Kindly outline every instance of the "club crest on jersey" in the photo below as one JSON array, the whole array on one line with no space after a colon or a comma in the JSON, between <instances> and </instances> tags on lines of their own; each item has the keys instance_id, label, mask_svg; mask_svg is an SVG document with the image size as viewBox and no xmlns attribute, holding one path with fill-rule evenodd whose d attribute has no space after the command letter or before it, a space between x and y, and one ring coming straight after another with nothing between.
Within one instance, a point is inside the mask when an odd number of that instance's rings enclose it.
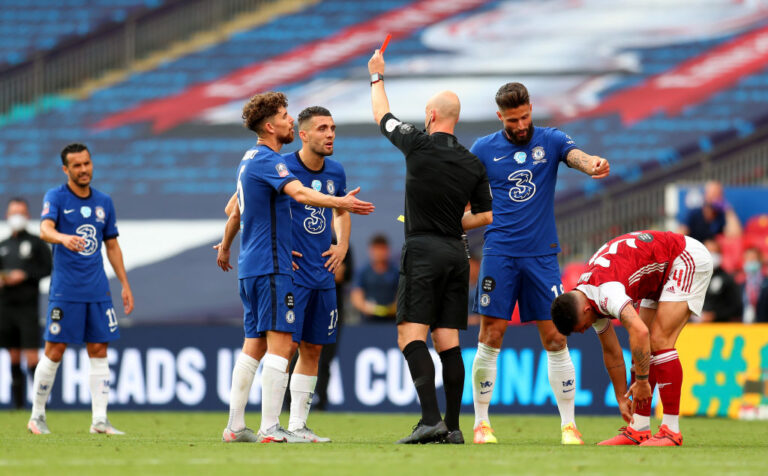
<instances>
[{"instance_id":1,"label":"club crest on jersey","mask_svg":"<svg viewBox=\"0 0 768 476\"><path fill-rule=\"evenodd\" d=\"M85 218L89 218L91 216L92 212L91 208L87 206L83 206L80 208L80 212L84 219Z\"/></svg>"},{"instance_id":2,"label":"club crest on jersey","mask_svg":"<svg viewBox=\"0 0 768 476\"><path fill-rule=\"evenodd\" d=\"M322 186L321 181L316 179L312 181L311 185L312 189L319 192L321 190Z\"/></svg>"},{"instance_id":3,"label":"club crest on jersey","mask_svg":"<svg viewBox=\"0 0 768 476\"><path fill-rule=\"evenodd\" d=\"M326 187L328 192L328 194L333 195L335 194L335 186L334 181L329 179L326 183Z\"/></svg>"},{"instance_id":4,"label":"club crest on jersey","mask_svg":"<svg viewBox=\"0 0 768 476\"><path fill-rule=\"evenodd\" d=\"M103 207L100 206L96 206L94 210L97 221L104 222L105 218L105 211Z\"/></svg>"},{"instance_id":5,"label":"club crest on jersey","mask_svg":"<svg viewBox=\"0 0 768 476\"><path fill-rule=\"evenodd\" d=\"M287 323L290 324L294 323L295 319L295 315L294 311L290 310L289 309L286 313L285 318Z\"/></svg>"},{"instance_id":6,"label":"club crest on jersey","mask_svg":"<svg viewBox=\"0 0 768 476\"><path fill-rule=\"evenodd\" d=\"M480 297L480 305L484 307L487 307L490 303L490 297L489 295L484 293Z\"/></svg>"},{"instance_id":7,"label":"club crest on jersey","mask_svg":"<svg viewBox=\"0 0 768 476\"><path fill-rule=\"evenodd\" d=\"M53 335L57 335L61 332L61 327L59 323L57 322L52 322L49 327L49 332Z\"/></svg>"},{"instance_id":8,"label":"club crest on jersey","mask_svg":"<svg viewBox=\"0 0 768 476\"><path fill-rule=\"evenodd\" d=\"M280 177L285 177L289 175L289 172L287 167L285 163L277 163L275 167Z\"/></svg>"},{"instance_id":9,"label":"club crest on jersey","mask_svg":"<svg viewBox=\"0 0 768 476\"><path fill-rule=\"evenodd\" d=\"M531 152L533 160L533 165L544 163L546 163L545 152L544 147L538 146L533 148Z\"/></svg>"}]
</instances>

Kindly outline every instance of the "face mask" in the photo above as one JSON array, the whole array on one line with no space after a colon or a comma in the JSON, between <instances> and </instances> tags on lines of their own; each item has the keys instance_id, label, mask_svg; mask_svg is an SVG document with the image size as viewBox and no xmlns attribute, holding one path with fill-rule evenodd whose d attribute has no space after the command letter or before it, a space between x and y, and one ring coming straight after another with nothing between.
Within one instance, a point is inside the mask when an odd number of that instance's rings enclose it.
<instances>
[{"instance_id":1,"label":"face mask","mask_svg":"<svg viewBox=\"0 0 768 476\"><path fill-rule=\"evenodd\" d=\"M717 253L711 253L712 258L713 262L713 268L718 268L721 266L722 260L721 254Z\"/></svg>"},{"instance_id":2,"label":"face mask","mask_svg":"<svg viewBox=\"0 0 768 476\"><path fill-rule=\"evenodd\" d=\"M9 216L7 220L8 225L14 233L26 229L28 222L28 218L21 214L15 214Z\"/></svg>"},{"instance_id":3,"label":"face mask","mask_svg":"<svg viewBox=\"0 0 768 476\"><path fill-rule=\"evenodd\" d=\"M747 273L755 273L759 271L760 269L760 263L757 261L749 261L744 263L744 271Z\"/></svg>"}]
</instances>

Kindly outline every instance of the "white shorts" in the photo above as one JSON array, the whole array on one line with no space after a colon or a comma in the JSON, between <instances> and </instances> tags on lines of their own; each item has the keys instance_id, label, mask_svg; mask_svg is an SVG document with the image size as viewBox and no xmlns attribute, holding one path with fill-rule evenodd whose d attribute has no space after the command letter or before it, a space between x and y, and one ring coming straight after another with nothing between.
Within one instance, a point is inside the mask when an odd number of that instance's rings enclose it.
<instances>
[{"instance_id":1,"label":"white shorts","mask_svg":"<svg viewBox=\"0 0 768 476\"><path fill-rule=\"evenodd\" d=\"M686 246L684 251L673 261L668 280L665 284L658 302L678 302L686 301L693 315L700 317L702 310L705 296L713 271L713 262L710 254L703 244L692 238L685 236ZM657 301L644 298L641 302L641 307L655 309L659 306Z\"/></svg>"}]
</instances>

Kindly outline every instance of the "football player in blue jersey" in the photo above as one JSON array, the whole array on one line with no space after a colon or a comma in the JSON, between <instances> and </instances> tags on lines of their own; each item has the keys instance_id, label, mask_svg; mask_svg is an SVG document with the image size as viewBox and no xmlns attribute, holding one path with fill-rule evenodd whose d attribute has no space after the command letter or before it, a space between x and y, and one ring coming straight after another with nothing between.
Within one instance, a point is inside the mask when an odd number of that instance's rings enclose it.
<instances>
[{"instance_id":1,"label":"football player in blue jersey","mask_svg":"<svg viewBox=\"0 0 768 476\"><path fill-rule=\"evenodd\" d=\"M293 248L299 255L296 260L299 264L294 273L294 288L296 312L296 331L293 335L293 350L299 349L299 357L290 379L291 405L288 430L313 442L329 442L330 438L317 436L306 424L317 380L319 360L323 345L335 343L337 335L338 312L336 298L334 271L343 261L348 249L351 225L350 214L342 209L331 209L312 206L291 200L293 223L292 228ZM284 156L289 169L300 180L303 185L332 196L343 197L346 193L346 176L342 165L338 162L328 158L333 152L336 127L330 112L326 108L315 106L304 109L298 116L299 135L303 146L299 151ZM337 244L332 244L334 230L337 237Z\"/></svg>"},{"instance_id":2,"label":"football player in blue jersey","mask_svg":"<svg viewBox=\"0 0 768 476\"><path fill-rule=\"evenodd\" d=\"M360 214L370 214L374 208L372 204L356 199L359 187L343 196L328 195L312 188L303 186L299 180L288 168L285 158L278 154L283 145L292 142L294 136L293 119L286 110L287 100L283 93L267 92L253 96L242 110L245 126L259 135L257 145L246 152L237 170L236 206L231 206L222 242L218 246L217 264L225 271L230 270L229 257L231 244L239 229L242 233L238 269L241 299L244 307L245 341L233 371L230 401L230 419L221 439L226 442L309 442L304 438L280 427L279 418L288 381L287 369L292 350L292 335L296 330L297 321L291 258L292 238L291 198L305 205L326 208L336 208ZM263 362L262 377L262 420L258 435L245 426L244 411L250 389L260 358Z\"/></svg>"},{"instance_id":3,"label":"football player in blue jersey","mask_svg":"<svg viewBox=\"0 0 768 476\"><path fill-rule=\"evenodd\" d=\"M607 177L610 169L607 159L583 153L568 135L554 128L534 127L531 114L532 110L527 89L521 83L507 83L498 90L495 99L498 107L497 116L502 123L502 130L478 139L470 149L485 165L493 193L493 223L486 228L482 262L476 293L474 311L482 315L477 351L472 370L473 392L475 411L475 443L497 443L490 425L488 410L496 378L496 364L505 331L517 302L522 322L535 321L548 357L548 375L561 417L561 443L566 444L583 444L574 419L575 372L564 336L558 332L550 317L550 304L563 290L557 256L560 251L554 216L554 198L558 167L561 162L596 179Z\"/></svg>"},{"instance_id":4,"label":"football player in blue jersey","mask_svg":"<svg viewBox=\"0 0 768 476\"><path fill-rule=\"evenodd\" d=\"M41 219L41 239L53 244L53 268L45 334L45 352L36 369L34 379L35 392L31 417L27 429L34 434L50 434L46 421L45 405L54 382L57 370L67 345L85 343L90 360L90 388L92 400L92 423L89 433L124 434L112 426L107 418L107 408L110 384L110 373L107 360L107 344L119 337L118 322L103 264L101 249L104 243L107 257L122 287L122 300L124 312L129 315L134 307L133 297L124 266L122 252L117 239L118 235L114 205L109 196L90 187L93 168L90 152L84 144L70 144L61 151L62 168L67 177L67 183L48 191L45 196Z\"/></svg>"}]
</instances>

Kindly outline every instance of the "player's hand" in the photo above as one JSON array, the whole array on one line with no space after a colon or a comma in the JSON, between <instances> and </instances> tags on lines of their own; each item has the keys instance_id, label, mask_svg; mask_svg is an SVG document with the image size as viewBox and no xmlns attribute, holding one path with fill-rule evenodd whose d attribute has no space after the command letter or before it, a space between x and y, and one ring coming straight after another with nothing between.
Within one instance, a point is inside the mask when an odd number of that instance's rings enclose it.
<instances>
[{"instance_id":1,"label":"player's hand","mask_svg":"<svg viewBox=\"0 0 768 476\"><path fill-rule=\"evenodd\" d=\"M329 249L322 254L323 257L329 257L324 265L328 270L330 272L335 272L337 268L341 265L345 257L348 250L347 247L343 247L337 244L335 245L331 245Z\"/></svg>"},{"instance_id":2,"label":"player's hand","mask_svg":"<svg viewBox=\"0 0 768 476\"><path fill-rule=\"evenodd\" d=\"M622 417L626 423L633 423L632 403L627 397L623 397L618 400L618 404L620 412Z\"/></svg>"},{"instance_id":3,"label":"player's hand","mask_svg":"<svg viewBox=\"0 0 768 476\"><path fill-rule=\"evenodd\" d=\"M84 238L76 235L63 235L63 239L61 240L61 244L71 251L75 252L79 252L84 251L86 242Z\"/></svg>"},{"instance_id":4,"label":"player's hand","mask_svg":"<svg viewBox=\"0 0 768 476\"><path fill-rule=\"evenodd\" d=\"M223 271L227 272L234 268L229 264L230 256L230 250L228 249L225 250L220 243L217 244L212 247L218 251L217 256L217 264Z\"/></svg>"},{"instance_id":5,"label":"player's hand","mask_svg":"<svg viewBox=\"0 0 768 476\"><path fill-rule=\"evenodd\" d=\"M610 165L607 159L606 159L597 156L597 160L593 164L593 168L591 173L592 179L600 179L604 178L608 176L610 172Z\"/></svg>"},{"instance_id":6,"label":"player's hand","mask_svg":"<svg viewBox=\"0 0 768 476\"><path fill-rule=\"evenodd\" d=\"M631 411L633 415L638 404L643 404L641 405L650 404L652 397L652 390L648 380L636 380L630 387L624 397L632 398Z\"/></svg>"},{"instance_id":7,"label":"player's hand","mask_svg":"<svg viewBox=\"0 0 768 476\"><path fill-rule=\"evenodd\" d=\"M123 303L124 309L125 314L127 315L131 313L134 307L134 299L130 287L125 286L127 287L123 287L121 295Z\"/></svg>"},{"instance_id":8,"label":"player's hand","mask_svg":"<svg viewBox=\"0 0 768 476\"><path fill-rule=\"evenodd\" d=\"M303 258L303 254L297 251L293 250L292 253L293 256L299 258ZM292 266L294 271L298 270L300 268L296 262L292 260Z\"/></svg>"},{"instance_id":9,"label":"player's hand","mask_svg":"<svg viewBox=\"0 0 768 476\"><path fill-rule=\"evenodd\" d=\"M10 286L15 286L21 283L27 279L27 274L22 270L18 269L14 269L7 274L4 279L4 284Z\"/></svg>"},{"instance_id":10,"label":"player's hand","mask_svg":"<svg viewBox=\"0 0 768 476\"><path fill-rule=\"evenodd\" d=\"M338 207L349 212L362 215L368 215L374 211L375 207L372 203L359 200L355 197L360 191L360 187L357 187L346 195L340 199L340 203Z\"/></svg>"},{"instance_id":11,"label":"player's hand","mask_svg":"<svg viewBox=\"0 0 768 476\"><path fill-rule=\"evenodd\" d=\"M378 73L383 74L385 69L385 62L381 53L379 49L376 49L373 55L368 62L368 66L369 74Z\"/></svg>"}]
</instances>

